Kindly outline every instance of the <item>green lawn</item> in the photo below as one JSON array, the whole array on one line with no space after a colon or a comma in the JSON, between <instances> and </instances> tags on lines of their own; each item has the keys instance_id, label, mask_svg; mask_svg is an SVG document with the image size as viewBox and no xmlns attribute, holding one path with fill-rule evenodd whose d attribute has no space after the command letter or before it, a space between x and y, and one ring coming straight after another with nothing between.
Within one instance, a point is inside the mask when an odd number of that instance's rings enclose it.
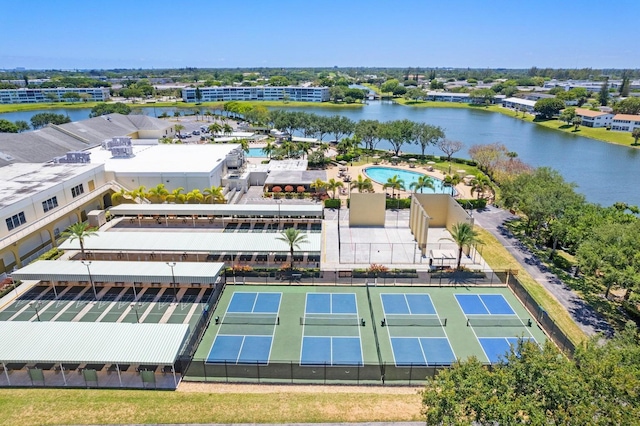
<instances>
[{"instance_id":1,"label":"green lawn","mask_svg":"<svg viewBox=\"0 0 640 426\"><path fill-rule=\"evenodd\" d=\"M98 104L97 102L57 102L55 103L37 103L15 104L4 104L0 105L0 113L28 111L47 109L57 109L61 108L68 109L75 109L92 108Z\"/></svg>"},{"instance_id":2,"label":"green lawn","mask_svg":"<svg viewBox=\"0 0 640 426\"><path fill-rule=\"evenodd\" d=\"M509 269L518 270L518 279L537 302L542 307L546 310L549 315L567 335L575 345L585 340L586 336L573 320L562 304L540 284L533 279L526 271L521 269L521 265L516 260L492 234L481 228L477 228L484 244L482 247L482 255L492 269Z\"/></svg>"},{"instance_id":3,"label":"green lawn","mask_svg":"<svg viewBox=\"0 0 640 426\"><path fill-rule=\"evenodd\" d=\"M316 391L309 389L298 391L283 387L266 393L228 392L187 392L53 389L0 389L0 425L109 424L138 424L233 423L283 423L395 421L421 421L419 394L395 393L391 389L386 393L325 392L321 389Z\"/></svg>"}]
</instances>

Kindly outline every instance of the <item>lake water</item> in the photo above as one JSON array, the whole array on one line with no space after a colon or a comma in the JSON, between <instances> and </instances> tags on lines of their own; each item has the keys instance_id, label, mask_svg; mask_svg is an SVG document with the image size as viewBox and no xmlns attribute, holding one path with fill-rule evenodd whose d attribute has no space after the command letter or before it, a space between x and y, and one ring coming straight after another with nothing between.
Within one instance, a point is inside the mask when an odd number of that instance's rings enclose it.
<instances>
[{"instance_id":1,"label":"lake water","mask_svg":"<svg viewBox=\"0 0 640 426\"><path fill-rule=\"evenodd\" d=\"M288 110L309 112L321 115L344 115L355 121L365 119L384 121L404 119L436 125L443 128L448 138L463 141L465 148L453 156L468 158L467 148L475 144L502 143L511 151L517 152L520 159L533 166L547 166L559 171L567 181L574 182L578 185L578 191L584 194L589 201L610 205L617 201L622 201L636 205L640 204L640 185L636 185L637 175L640 171L640 150L611 144L552 130L500 114L474 109L434 108L415 108L398 105L387 101L371 101L364 108L289 108ZM86 109L61 109L47 111L66 114L74 121L88 118L90 110ZM0 114L0 118L11 120L24 120L28 122L33 114L44 111L29 111ZM147 107L141 110L147 115L156 116L165 111L172 115L174 108ZM420 153L420 147L416 145L404 145L401 150L406 153ZM431 146L426 149L426 154L443 155L436 147ZM380 149L389 149L390 145L383 141L376 146Z\"/></svg>"}]
</instances>

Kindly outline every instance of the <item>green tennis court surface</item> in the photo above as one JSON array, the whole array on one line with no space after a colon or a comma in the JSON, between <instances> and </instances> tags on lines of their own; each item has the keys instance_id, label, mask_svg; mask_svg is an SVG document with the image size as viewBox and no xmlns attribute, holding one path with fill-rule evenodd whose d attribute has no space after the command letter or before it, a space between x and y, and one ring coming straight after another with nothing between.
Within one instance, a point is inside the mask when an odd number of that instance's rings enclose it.
<instances>
[{"instance_id":1,"label":"green tennis court surface","mask_svg":"<svg viewBox=\"0 0 640 426\"><path fill-rule=\"evenodd\" d=\"M445 367L459 359L474 356L486 363L496 363L520 337L544 343L545 337L522 305L507 288L360 287L227 285L218 303L212 319L197 349L187 377L202 380L237 380L312 381L320 377L329 380L377 380L383 375L389 380L399 380L417 374L424 378L427 370Z\"/></svg>"}]
</instances>

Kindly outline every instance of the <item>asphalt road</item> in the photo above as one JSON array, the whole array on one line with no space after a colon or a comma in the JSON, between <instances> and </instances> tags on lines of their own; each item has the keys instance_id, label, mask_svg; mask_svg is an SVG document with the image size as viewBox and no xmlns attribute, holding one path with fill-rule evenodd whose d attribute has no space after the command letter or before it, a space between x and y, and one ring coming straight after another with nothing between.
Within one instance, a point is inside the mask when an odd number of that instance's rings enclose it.
<instances>
[{"instance_id":1,"label":"asphalt road","mask_svg":"<svg viewBox=\"0 0 640 426\"><path fill-rule=\"evenodd\" d=\"M507 211L490 206L481 211L474 211L475 223L493 234L515 258L521 265L535 280L546 288L567 310L578 326L589 336L600 333L611 336L613 332L612 328L604 319L561 280L557 276L550 272L542 262L511 234L509 230L504 226L504 222L516 218Z\"/></svg>"}]
</instances>

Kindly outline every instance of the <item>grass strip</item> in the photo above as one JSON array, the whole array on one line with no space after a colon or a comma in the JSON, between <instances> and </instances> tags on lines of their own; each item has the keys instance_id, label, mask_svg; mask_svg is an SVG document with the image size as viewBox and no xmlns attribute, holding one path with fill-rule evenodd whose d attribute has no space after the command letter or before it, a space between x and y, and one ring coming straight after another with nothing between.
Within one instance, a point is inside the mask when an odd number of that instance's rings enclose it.
<instances>
[{"instance_id":1,"label":"grass strip","mask_svg":"<svg viewBox=\"0 0 640 426\"><path fill-rule=\"evenodd\" d=\"M379 422L421 421L419 394L393 393L294 392L287 392L285 387L269 393L228 393L107 390L47 389L0 389L0 425L107 424L134 424L245 423Z\"/></svg>"},{"instance_id":2,"label":"grass strip","mask_svg":"<svg viewBox=\"0 0 640 426\"><path fill-rule=\"evenodd\" d=\"M578 344L586 339L586 335L584 333L573 320L563 305L550 293L540 284L531 277L531 276L495 237L485 229L477 227L480 238L484 244L482 247L482 255L492 269L513 269L518 270L518 279L540 306L544 308L549 315L564 332L567 336L574 344Z\"/></svg>"}]
</instances>

